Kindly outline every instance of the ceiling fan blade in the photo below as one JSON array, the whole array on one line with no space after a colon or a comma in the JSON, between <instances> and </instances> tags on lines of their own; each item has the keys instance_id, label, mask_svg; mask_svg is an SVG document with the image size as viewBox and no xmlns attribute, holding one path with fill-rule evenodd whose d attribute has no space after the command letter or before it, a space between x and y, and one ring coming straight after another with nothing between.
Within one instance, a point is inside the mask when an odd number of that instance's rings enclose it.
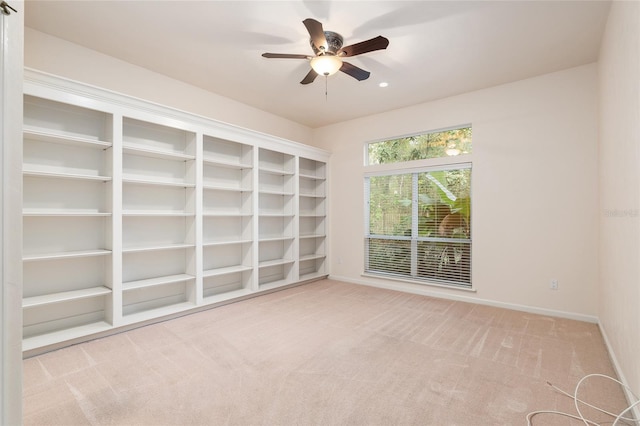
<instances>
[{"instance_id":1,"label":"ceiling fan blade","mask_svg":"<svg viewBox=\"0 0 640 426\"><path fill-rule=\"evenodd\" d=\"M307 29L310 35L312 41L315 47L320 50L325 50L327 47L327 41L324 32L323 28L322 23L311 18L303 20L303 23Z\"/></svg>"},{"instance_id":2,"label":"ceiling fan blade","mask_svg":"<svg viewBox=\"0 0 640 426\"><path fill-rule=\"evenodd\" d=\"M386 49L389 44L389 40L382 36L378 36L369 40L368 40L344 47L339 51L338 56L344 56L349 57L354 56L373 51L379 50Z\"/></svg>"},{"instance_id":3,"label":"ceiling fan blade","mask_svg":"<svg viewBox=\"0 0 640 426\"><path fill-rule=\"evenodd\" d=\"M297 54L291 54L269 53L263 53L262 56L266 58L275 58L296 59L307 59L311 57L309 55Z\"/></svg>"},{"instance_id":4,"label":"ceiling fan blade","mask_svg":"<svg viewBox=\"0 0 640 426\"><path fill-rule=\"evenodd\" d=\"M309 84L313 82L316 78L318 75L312 68L309 72L300 83L303 84Z\"/></svg>"},{"instance_id":5,"label":"ceiling fan blade","mask_svg":"<svg viewBox=\"0 0 640 426\"><path fill-rule=\"evenodd\" d=\"M339 70L347 74L360 81L365 80L370 77L370 72L366 71L347 62L342 61L344 62Z\"/></svg>"}]
</instances>

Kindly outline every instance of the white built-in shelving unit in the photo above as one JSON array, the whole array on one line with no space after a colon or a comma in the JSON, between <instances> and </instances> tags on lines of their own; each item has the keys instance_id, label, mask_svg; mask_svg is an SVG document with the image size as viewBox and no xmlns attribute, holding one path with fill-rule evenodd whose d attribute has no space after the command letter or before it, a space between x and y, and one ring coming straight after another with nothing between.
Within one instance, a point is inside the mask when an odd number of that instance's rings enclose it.
<instances>
[{"instance_id":1,"label":"white built-in shelving unit","mask_svg":"<svg viewBox=\"0 0 640 426\"><path fill-rule=\"evenodd\" d=\"M117 330L285 286L327 276L327 152L26 69L24 89L23 230L24 247L23 350L33 353Z\"/></svg>"}]
</instances>

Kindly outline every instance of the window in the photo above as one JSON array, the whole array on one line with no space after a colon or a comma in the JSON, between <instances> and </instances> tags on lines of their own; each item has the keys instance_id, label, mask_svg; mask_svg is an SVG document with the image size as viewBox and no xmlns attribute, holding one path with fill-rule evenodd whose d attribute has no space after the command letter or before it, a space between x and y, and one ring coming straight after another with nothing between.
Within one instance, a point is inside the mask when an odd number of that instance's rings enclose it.
<instances>
[{"instance_id":1,"label":"window","mask_svg":"<svg viewBox=\"0 0 640 426\"><path fill-rule=\"evenodd\" d=\"M471 137L472 131L471 127L458 128L378 142L369 143L367 147L369 165L403 162L422 159L439 158L471 153Z\"/></svg>"},{"instance_id":2,"label":"window","mask_svg":"<svg viewBox=\"0 0 640 426\"><path fill-rule=\"evenodd\" d=\"M374 274L449 285L471 287L471 163L435 166L419 169L409 169L400 164L396 170L369 173L365 176L366 212L365 259L365 272ZM466 128L469 136L467 144L470 149L470 128ZM368 144L369 155L374 144ZM400 156L393 155L388 158L400 158Z\"/></svg>"}]
</instances>

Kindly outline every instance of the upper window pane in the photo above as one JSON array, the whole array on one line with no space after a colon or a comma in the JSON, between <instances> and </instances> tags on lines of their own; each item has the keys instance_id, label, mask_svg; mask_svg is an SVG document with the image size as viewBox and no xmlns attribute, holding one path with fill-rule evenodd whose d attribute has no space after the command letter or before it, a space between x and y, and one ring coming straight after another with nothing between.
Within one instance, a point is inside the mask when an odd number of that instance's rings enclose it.
<instances>
[{"instance_id":1,"label":"upper window pane","mask_svg":"<svg viewBox=\"0 0 640 426\"><path fill-rule=\"evenodd\" d=\"M416 160L445 157L471 153L472 145L472 127L461 128L429 133L368 144L368 165L395 163Z\"/></svg>"}]
</instances>

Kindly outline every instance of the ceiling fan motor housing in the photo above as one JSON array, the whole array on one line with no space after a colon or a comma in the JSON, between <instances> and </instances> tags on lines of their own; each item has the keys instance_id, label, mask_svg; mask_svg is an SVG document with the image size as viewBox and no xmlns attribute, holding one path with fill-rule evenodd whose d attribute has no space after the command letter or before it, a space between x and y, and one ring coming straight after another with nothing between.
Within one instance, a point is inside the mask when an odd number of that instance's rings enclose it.
<instances>
[{"instance_id":1,"label":"ceiling fan motor housing","mask_svg":"<svg viewBox=\"0 0 640 426\"><path fill-rule=\"evenodd\" d=\"M324 54L328 54L337 55L337 52L342 48L343 44L343 37L339 34L335 32L329 31L323 31L327 42L327 46L326 50L318 49L314 44L312 39L310 40L310 44L313 50L316 55Z\"/></svg>"},{"instance_id":2,"label":"ceiling fan motor housing","mask_svg":"<svg viewBox=\"0 0 640 426\"><path fill-rule=\"evenodd\" d=\"M344 61L343 58L351 57L378 50L386 49L389 43L387 38L380 36L367 40L343 47L343 37L338 33L331 31L324 31L322 23L312 18L308 18L302 21L310 36L310 44L314 53L313 57L303 54L267 53L261 55L266 58L282 58L310 60L311 69L300 83L304 85L312 83L319 75L328 76L340 71L360 81L365 80L370 77L370 72Z\"/></svg>"}]
</instances>

